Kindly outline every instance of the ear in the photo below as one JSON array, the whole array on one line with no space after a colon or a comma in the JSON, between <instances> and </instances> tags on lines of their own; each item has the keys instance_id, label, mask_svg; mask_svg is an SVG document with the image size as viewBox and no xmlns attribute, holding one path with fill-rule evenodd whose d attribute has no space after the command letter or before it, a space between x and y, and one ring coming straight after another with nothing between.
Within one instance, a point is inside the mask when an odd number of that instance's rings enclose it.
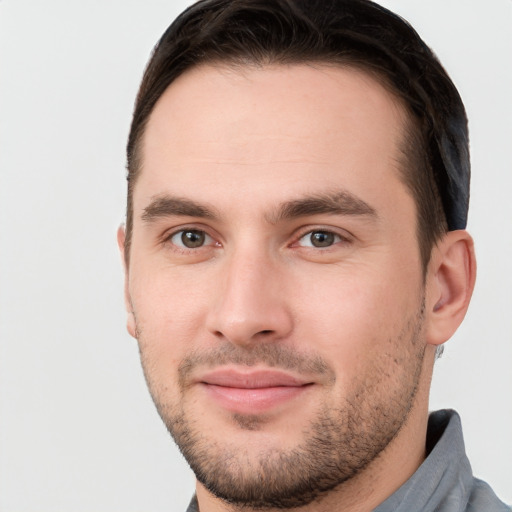
<instances>
[{"instance_id":1,"label":"ear","mask_svg":"<svg viewBox=\"0 0 512 512\"><path fill-rule=\"evenodd\" d=\"M135 318L129 292L129 277L127 261L125 257L125 242L126 234L124 225L120 225L117 231L117 241L123 265L125 278L124 290L125 307L127 312L127 330L132 337L136 338Z\"/></svg>"},{"instance_id":2,"label":"ear","mask_svg":"<svg viewBox=\"0 0 512 512\"><path fill-rule=\"evenodd\" d=\"M467 311L474 287L476 276L476 261L473 240L467 231L462 230L448 232L444 237L433 249L426 279L427 293L426 307L427 323L427 342L432 345L440 345L449 339L455 332L464 318Z\"/></svg>"}]
</instances>

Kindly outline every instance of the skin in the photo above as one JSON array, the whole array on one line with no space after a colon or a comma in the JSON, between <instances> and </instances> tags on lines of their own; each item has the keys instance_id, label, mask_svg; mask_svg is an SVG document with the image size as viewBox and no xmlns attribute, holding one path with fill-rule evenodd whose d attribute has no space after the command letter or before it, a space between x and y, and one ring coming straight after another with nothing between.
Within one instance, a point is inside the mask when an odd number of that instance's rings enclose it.
<instances>
[{"instance_id":1,"label":"skin","mask_svg":"<svg viewBox=\"0 0 512 512\"><path fill-rule=\"evenodd\" d=\"M401 103L369 76L355 69L319 65L298 65L237 68L202 66L186 72L167 89L152 112L143 141L143 167L134 191L134 229L125 283L129 333L138 339L145 376L160 414L188 458L206 461L205 473L217 475L225 490L263 479L265 492L280 479L296 480L297 452L306 460L319 451L311 447L311 437L331 434L333 444L314 466L318 467L326 457L339 466L338 483L297 503L289 500L286 506L303 511L370 511L396 490L423 462L430 382L436 346L449 338L464 317L474 284L475 266L471 237L464 231L449 232L435 248L425 277L422 271L416 232L416 211L413 199L399 177L400 142L408 121ZM305 385L281 402L270 392L270 405L260 399L220 400L214 387L204 383L209 372L221 369L243 374L278 370ZM211 512L240 509L212 492L211 483L201 477L196 489L201 511ZM197 247L184 247L182 233L188 230ZM117 240L123 252L124 231L120 229ZM325 246L315 247L318 238Z\"/></svg>"}]
</instances>

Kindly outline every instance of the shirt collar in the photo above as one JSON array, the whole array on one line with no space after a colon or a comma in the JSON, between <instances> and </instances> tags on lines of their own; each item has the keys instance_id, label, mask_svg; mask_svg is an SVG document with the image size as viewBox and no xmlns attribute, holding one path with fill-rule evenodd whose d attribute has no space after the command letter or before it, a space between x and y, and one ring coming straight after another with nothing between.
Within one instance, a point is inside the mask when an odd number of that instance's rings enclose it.
<instances>
[{"instance_id":1,"label":"shirt collar","mask_svg":"<svg viewBox=\"0 0 512 512\"><path fill-rule=\"evenodd\" d=\"M460 418L454 410L442 410L431 414L429 418L427 438L427 448L428 456L411 478L406 482L391 496L373 511L376 512L427 512L434 511L439 512L460 510L462 504L462 511L469 499L473 479L471 467L465 451Z\"/></svg>"}]
</instances>

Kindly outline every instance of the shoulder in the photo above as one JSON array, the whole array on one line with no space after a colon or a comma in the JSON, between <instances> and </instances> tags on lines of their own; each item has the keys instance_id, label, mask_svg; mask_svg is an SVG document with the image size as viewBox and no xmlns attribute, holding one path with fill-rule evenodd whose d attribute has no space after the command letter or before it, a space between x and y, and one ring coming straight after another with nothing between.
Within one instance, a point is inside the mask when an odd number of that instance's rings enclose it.
<instances>
[{"instance_id":1,"label":"shoulder","mask_svg":"<svg viewBox=\"0 0 512 512\"><path fill-rule=\"evenodd\" d=\"M465 512L512 512L512 507L505 504L499 499L489 485L484 481L474 478L473 481L473 485L469 497L468 503Z\"/></svg>"}]
</instances>

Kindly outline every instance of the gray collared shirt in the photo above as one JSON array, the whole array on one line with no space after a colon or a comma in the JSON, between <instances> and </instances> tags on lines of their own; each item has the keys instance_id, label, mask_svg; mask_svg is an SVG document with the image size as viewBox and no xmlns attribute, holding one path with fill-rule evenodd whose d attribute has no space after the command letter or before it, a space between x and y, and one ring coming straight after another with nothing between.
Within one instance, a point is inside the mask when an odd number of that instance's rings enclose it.
<instances>
[{"instance_id":1,"label":"gray collared shirt","mask_svg":"<svg viewBox=\"0 0 512 512\"><path fill-rule=\"evenodd\" d=\"M427 437L427 450L429 454L423 463L407 482L402 485L398 490L374 510L374 512L511 512L512 508L506 505L498 499L488 484L473 477L472 470L465 451L460 418L456 412L451 410L443 410L430 414ZM200 512L195 496L186 512Z\"/></svg>"},{"instance_id":2,"label":"gray collared shirt","mask_svg":"<svg viewBox=\"0 0 512 512\"><path fill-rule=\"evenodd\" d=\"M498 499L488 484L473 477L472 470L465 451L460 418L456 412L451 410L442 410L431 414L429 420L427 438L427 451L430 452L423 463L407 482L402 485L395 493L374 510L374 512L508 512L512 510Z\"/></svg>"}]
</instances>

